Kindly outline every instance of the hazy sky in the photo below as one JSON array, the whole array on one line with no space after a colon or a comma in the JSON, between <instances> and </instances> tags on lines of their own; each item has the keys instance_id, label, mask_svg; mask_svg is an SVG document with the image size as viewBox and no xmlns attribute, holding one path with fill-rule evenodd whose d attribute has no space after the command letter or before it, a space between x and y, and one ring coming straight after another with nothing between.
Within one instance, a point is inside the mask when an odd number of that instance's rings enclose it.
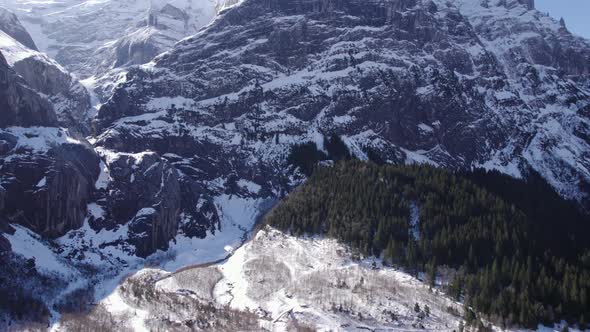
<instances>
[{"instance_id":1,"label":"hazy sky","mask_svg":"<svg viewBox=\"0 0 590 332\"><path fill-rule=\"evenodd\" d=\"M536 0L536 8L543 12L547 12L552 16L558 19L562 17L565 19L568 29L572 32L590 39L590 0Z\"/></svg>"}]
</instances>

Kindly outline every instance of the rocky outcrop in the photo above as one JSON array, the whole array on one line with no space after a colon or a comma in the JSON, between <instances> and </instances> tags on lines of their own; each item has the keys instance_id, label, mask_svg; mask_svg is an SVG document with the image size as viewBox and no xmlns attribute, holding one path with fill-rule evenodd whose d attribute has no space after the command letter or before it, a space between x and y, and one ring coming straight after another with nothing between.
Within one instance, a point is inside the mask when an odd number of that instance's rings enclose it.
<instances>
[{"instance_id":1,"label":"rocky outcrop","mask_svg":"<svg viewBox=\"0 0 590 332\"><path fill-rule=\"evenodd\" d=\"M109 161L110 174L112 178L108 188L109 194L106 199L106 206L108 218L119 224L129 224L129 241L136 246L136 254L144 257L159 249L167 249L169 241L176 237L181 204L181 191L177 170L155 153L147 152L138 154L122 154Z\"/></svg>"},{"instance_id":2,"label":"rocky outcrop","mask_svg":"<svg viewBox=\"0 0 590 332\"><path fill-rule=\"evenodd\" d=\"M526 8L530 10L535 9L535 0L520 0L518 1L526 7Z\"/></svg>"},{"instance_id":3,"label":"rocky outcrop","mask_svg":"<svg viewBox=\"0 0 590 332\"><path fill-rule=\"evenodd\" d=\"M2 211L4 209L5 205L6 190L1 186L0 187L0 211Z\"/></svg>"},{"instance_id":4,"label":"rocky outcrop","mask_svg":"<svg viewBox=\"0 0 590 332\"><path fill-rule=\"evenodd\" d=\"M122 67L147 63L157 55L161 50L155 43L153 34L158 32L147 26L145 29L137 31L133 34L124 37L118 41L114 48L115 58L114 67Z\"/></svg>"},{"instance_id":5,"label":"rocky outcrop","mask_svg":"<svg viewBox=\"0 0 590 332\"><path fill-rule=\"evenodd\" d=\"M33 50L38 50L33 40L29 34L23 26L15 14L7 10L6 8L0 7L0 30L4 31L10 36L22 44Z\"/></svg>"},{"instance_id":6,"label":"rocky outcrop","mask_svg":"<svg viewBox=\"0 0 590 332\"><path fill-rule=\"evenodd\" d=\"M532 8L533 2L489 2L458 0L444 3L425 0L370 2L357 0L325 1L249 0L226 10L204 31L177 44L172 51L164 54L149 68L130 71L111 99L98 112L96 126L99 137L97 144L117 151L138 152L139 144L122 142L143 142L158 152L175 154L183 160L179 169L208 188L207 180L232 178L252 180L276 191L289 190L290 175L286 157L294 144L313 141L321 150L324 136L341 135L353 154L360 158L373 158L390 162L426 162L449 168L487 167L523 178L532 167L541 174L564 196L589 204L585 183L589 183L590 120L579 112L590 104L590 97L584 88L589 83L586 57L590 46L585 40L559 32L559 23ZM182 149L186 144L169 142L195 142L192 155ZM255 169L263 173L262 181L255 181ZM500 5L507 5L501 17L497 13ZM195 154L198 146L209 146Z\"/></svg>"},{"instance_id":7,"label":"rocky outcrop","mask_svg":"<svg viewBox=\"0 0 590 332\"><path fill-rule=\"evenodd\" d=\"M85 89L58 65L44 55L26 47L0 31L2 42L0 51L8 53L8 61L0 52L0 129L0 146L0 185L6 190L0 211L0 218L6 222L21 224L46 237L57 237L81 226L86 216L88 203L93 192L98 172L99 158L85 139L57 126L65 126L81 132L87 132L85 124L81 121L89 106L89 96ZM55 108L60 112L56 116Z\"/></svg>"},{"instance_id":8,"label":"rocky outcrop","mask_svg":"<svg viewBox=\"0 0 590 332\"><path fill-rule=\"evenodd\" d=\"M564 196L588 204L590 125L587 114L590 98L584 87L588 86L588 43L560 28L559 23L536 11L532 1L515 0L497 1L455 0L446 2L425 0L381 1L340 0L250 0L219 2L220 17L200 33L183 41L148 65L117 72L119 85L101 108L93 124L96 143L111 178L94 203L104 210L90 219L92 228L114 230L128 226L127 239L142 257L164 248L178 233L197 238L220 229L219 201L236 195L243 199L279 198L302 181L303 176L291 163L289 152L299 144L311 142L329 154L326 138L338 136L357 158L393 163L429 163L454 169L485 167L523 178L534 168ZM188 6L155 6L112 44L117 51L117 67L146 62L160 47L164 31L188 31L194 17ZM24 75L39 89L44 89L43 67L23 63ZM59 212L69 220L64 226L51 222L53 233L36 227L52 236L77 225L77 212ZM47 153L34 162L44 166L52 163ZM58 188L74 185L58 177ZM57 73L53 85L66 85ZM63 22L52 22L59 33ZM81 205L89 200L84 188ZM8 150L16 147L7 139ZM114 52L108 46L99 52ZM34 175L35 181L41 181L41 174Z\"/></svg>"},{"instance_id":9,"label":"rocky outcrop","mask_svg":"<svg viewBox=\"0 0 590 332\"><path fill-rule=\"evenodd\" d=\"M57 63L45 55L27 47L0 30L0 52L3 52L6 58L6 62L26 83L27 87L37 92L48 100L52 104L60 126L76 129L88 135L89 129L87 125L90 107L90 97L87 91L71 74L67 72Z\"/></svg>"},{"instance_id":10,"label":"rocky outcrop","mask_svg":"<svg viewBox=\"0 0 590 332\"><path fill-rule=\"evenodd\" d=\"M47 126L57 125L57 118L51 104L44 98L28 86L22 78L10 68L1 52L0 53L0 128L11 126L34 126L36 125Z\"/></svg>"},{"instance_id":11,"label":"rocky outcrop","mask_svg":"<svg viewBox=\"0 0 590 332\"><path fill-rule=\"evenodd\" d=\"M167 49L165 45L178 37L169 35L171 32L181 36L190 31L196 32L199 28L194 23L194 16L199 14L192 12L191 6L185 8L184 10L167 3L162 6L158 6L154 2L145 22L141 22L140 27L136 30L121 38L115 43L112 49L114 61L112 67L117 68L146 63L150 61L157 55Z\"/></svg>"},{"instance_id":12,"label":"rocky outcrop","mask_svg":"<svg viewBox=\"0 0 590 332\"><path fill-rule=\"evenodd\" d=\"M70 230L79 228L85 219L87 211L87 204L90 200L99 171L99 158L82 137L74 137L65 129L41 127L27 128L14 127L0 131L0 184L6 189L5 205L0 214L11 222L23 225L43 236L51 238L61 236Z\"/></svg>"},{"instance_id":13,"label":"rocky outcrop","mask_svg":"<svg viewBox=\"0 0 590 332\"><path fill-rule=\"evenodd\" d=\"M44 57L31 56L23 59L14 63L13 68L26 82L29 87L47 96L49 100L54 106L58 120L60 126L75 129L85 134L89 134L88 118L88 114L90 107L90 96L86 89L73 77L57 64Z\"/></svg>"},{"instance_id":14,"label":"rocky outcrop","mask_svg":"<svg viewBox=\"0 0 590 332\"><path fill-rule=\"evenodd\" d=\"M5 206L6 191L0 184L0 257L3 257L5 253L11 252L11 245L9 241L2 235L6 233L13 234L15 230L8 224L8 220L4 218L3 213Z\"/></svg>"},{"instance_id":15,"label":"rocky outcrop","mask_svg":"<svg viewBox=\"0 0 590 332\"><path fill-rule=\"evenodd\" d=\"M10 252L12 248L10 243L6 238L1 235L0 236L0 255L2 255L5 253Z\"/></svg>"},{"instance_id":16,"label":"rocky outcrop","mask_svg":"<svg viewBox=\"0 0 590 332\"><path fill-rule=\"evenodd\" d=\"M217 14L226 9L239 3L241 1L239 0L216 0L215 9Z\"/></svg>"}]
</instances>

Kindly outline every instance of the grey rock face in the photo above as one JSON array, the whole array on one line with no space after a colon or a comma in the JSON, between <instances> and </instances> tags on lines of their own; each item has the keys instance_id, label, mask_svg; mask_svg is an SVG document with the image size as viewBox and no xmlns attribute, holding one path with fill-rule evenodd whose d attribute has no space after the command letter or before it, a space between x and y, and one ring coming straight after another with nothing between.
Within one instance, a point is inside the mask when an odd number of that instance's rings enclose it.
<instances>
[{"instance_id":1,"label":"grey rock face","mask_svg":"<svg viewBox=\"0 0 590 332\"><path fill-rule=\"evenodd\" d=\"M590 152L589 118L581 112L589 105L587 58L590 48L587 41L559 31L559 23L530 8L533 4L508 6L499 17L496 2L483 7L476 1L363 1L357 0L325 1L249 0L223 12L219 18L203 32L178 44L174 49L158 58L155 66L129 71L128 80L99 111L95 125L99 137L97 144L116 151L139 152L141 145L121 143L140 141L161 154L173 153L199 172L184 173L207 187L206 180L238 174L237 178L252 179L256 169L262 169L262 187L288 190L289 174L285 165L287 152L295 143L321 140L321 136L341 135L355 156L365 158L376 151L380 159L391 162L427 162L450 168L483 167L497 169L515 176L525 176L531 168L539 172L563 195L588 204L588 193L582 189L590 180L588 156ZM233 162L225 168L220 154ZM194 142L195 148L185 150L186 142Z\"/></svg>"},{"instance_id":2,"label":"grey rock face","mask_svg":"<svg viewBox=\"0 0 590 332\"><path fill-rule=\"evenodd\" d=\"M177 171L155 153L134 154L122 155L110 163L110 172L112 179L108 189L109 193L106 204L109 218L120 224L129 223L129 241L136 246L136 255L144 257L159 249L167 249L168 244L177 234L181 200L181 191Z\"/></svg>"},{"instance_id":3,"label":"grey rock face","mask_svg":"<svg viewBox=\"0 0 590 332\"><path fill-rule=\"evenodd\" d=\"M75 129L85 134L89 134L88 120L88 112L90 108L90 96L84 87L75 79L56 64L37 57L29 57L14 63L13 68L25 81L29 87L47 96L50 102L55 106L54 108L57 114L57 118L60 126Z\"/></svg>"},{"instance_id":4,"label":"grey rock face","mask_svg":"<svg viewBox=\"0 0 590 332\"><path fill-rule=\"evenodd\" d=\"M219 229L219 216L207 189L192 177L186 175L183 171L195 171L178 156L161 157L156 152L142 152L138 153L120 153L113 159L107 161L111 178L107 190L108 194L105 198L106 217L93 225L95 229L115 227L119 225L129 224L129 242L135 246L137 255L144 257L160 249L166 249L168 245L180 232L188 237L204 238L208 231L213 232ZM130 148L134 145L138 151L139 147L161 151L165 151L168 147L155 145L159 142L147 142L135 141L129 136L129 142L125 139L114 144ZM187 154L197 152L190 141L180 142L168 144L183 144Z\"/></svg>"},{"instance_id":5,"label":"grey rock face","mask_svg":"<svg viewBox=\"0 0 590 332\"><path fill-rule=\"evenodd\" d=\"M0 211L4 209L5 205L6 190L1 186L0 187Z\"/></svg>"},{"instance_id":6,"label":"grey rock face","mask_svg":"<svg viewBox=\"0 0 590 332\"><path fill-rule=\"evenodd\" d=\"M166 15L171 18L177 20L185 21L185 22L189 20L190 16L187 12L170 4L171 3L166 3L162 8L159 14ZM165 25L163 27L167 28Z\"/></svg>"},{"instance_id":7,"label":"grey rock face","mask_svg":"<svg viewBox=\"0 0 590 332\"><path fill-rule=\"evenodd\" d=\"M526 6L529 10L535 9L535 0L519 0L520 3Z\"/></svg>"},{"instance_id":8,"label":"grey rock face","mask_svg":"<svg viewBox=\"0 0 590 332\"><path fill-rule=\"evenodd\" d=\"M10 252L12 248L10 242L4 237L0 235L0 254L7 253L5 252Z\"/></svg>"},{"instance_id":9,"label":"grey rock face","mask_svg":"<svg viewBox=\"0 0 590 332\"><path fill-rule=\"evenodd\" d=\"M86 216L88 203L93 192L98 172L99 158L86 140L56 126L67 126L82 132L89 132L81 120L89 105L89 96L85 89L58 65L47 57L22 45L16 41L7 40L4 44L9 55L10 64L0 51L0 184L3 188L0 210L0 219L4 222L17 223L25 226L43 236L56 237L81 226Z\"/></svg>"},{"instance_id":10,"label":"grey rock face","mask_svg":"<svg viewBox=\"0 0 590 332\"><path fill-rule=\"evenodd\" d=\"M11 126L32 126L36 125L47 126L57 125L57 119L53 107L47 100L31 89L21 77L11 69L0 51L0 128Z\"/></svg>"},{"instance_id":11,"label":"grey rock face","mask_svg":"<svg viewBox=\"0 0 590 332\"><path fill-rule=\"evenodd\" d=\"M33 153L35 160L13 158L16 141L28 137L10 134L0 144L8 161L1 171L8 192L30 191L35 207L48 206L59 212L26 214L11 210L10 217L50 237L77 227L91 198L105 214L89 221L93 229L128 227L126 240L135 246L137 255L144 257L167 246L179 234L200 238L222 229L219 200L235 196L259 200L281 198L304 178L288 161L289 150L298 143L313 142L322 150L325 137L340 135L353 155L393 163L425 162L454 169L484 167L523 177L535 169L563 195L589 206L590 146L589 43L559 28L559 23L534 10L532 1L412 0L386 1L337 0L247 0L241 3L229 1L219 6L220 17L199 34L178 43L173 50L157 58L155 64L130 68L110 99L101 108L93 125L97 145L112 177L104 189L94 192L97 158L91 154L76 163L56 152ZM147 61L161 45L161 31L174 30L190 21L188 11L171 5L153 9L134 29L139 35L127 35L101 51L118 53L107 65L124 66ZM23 63L23 76L44 94L67 93L50 88L68 85L67 78L35 64ZM15 189L17 185L36 186L54 170L59 174L45 179L50 196L37 189ZM80 177L63 178L60 174L79 172ZM25 166L33 162L40 173ZM56 207L58 196L65 207ZM77 197L64 194L72 189Z\"/></svg>"},{"instance_id":12,"label":"grey rock face","mask_svg":"<svg viewBox=\"0 0 590 332\"><path fill-rule=\"evenodd\" d=\"M88 121L88 114L90 107L90 96L86 90L71 74L67 72L58 64L45 55L34 50L14 39L7 33L10 29L5 31L0 25L0 37L3 41L0 51L4 52L8 65L23 79L27 86L49 100L52 105L60 126L76 129L86 134L89 134ZM22 31L27 31L21 26Z\"/></svg>"},{"instance_id":13,"label":"grey rock face","mask_svg":"<svg viewBox=\"0 0 590 332\"><path fill-rule=\"evenodd\" d=\"M10 36L24 45L33 50L38 50L33 40L29 34L23 26L15 14L0 6L0 30L4 31Z\"/></svg>"},{"instance_id":14,"label":"grey rock face","mask_svg":"<svg viewBox=\"0 0 590 332\"><path fill-rule=\"evenodd\" d=\"M6 190L0 185L0 257L5 256L4 254L11 251L12 247L10 242L2 235L6 233L13 234L15 230L9 225L7 220L3 216L2 211L5 206Z\"/></svg>"},{"instance_id":15,"label":"grey rock face","mask_svg":"<svg viewBox=\"0 0 590 332\"><path fill-rule=\"evenodd\" d=\"M72 137L67 130L57 128L37 127L28 129L14 127L0 131L0 160L0 185L5 188L4 210L0 210L0 214L11 222L23 225L45 237L58 237L73 229L80 228L85 218L87 204L90 200L99 171L99 159L91 147L79 137Z\"/></svg>"},{"instance_id":16,"label":"grey rock face","mask_svg":"<svg viewBox=\"0 0 590 332\"><path fill-rule=\"evenodd\" d=\"M139 40L135 40L133 36L128 36L117 42L114 51L116 54L114 67L122 67L147 63L157 55L161 50L155 46L153 40L150 38Z\"/></svg>"},{"instance_id":17,"label":"grey rock face","mask_svg":"<svg viewBox=\"0 0 590 332\"><path fill-rule=\"evenodd\" d=\"M189 7L184 10L167 3L160 8L152 6L146 20L138 25L138 29L119 39L114 45L111 51L114 55L106 57L115 59L114 63L111 67L118 68L147 63L153 59L156 55L163 52L174 43L176 38L180 38L191 31L195 32L199 29L191 19L195 15L200 15L194 12L188 13Z\"/></svg>"}]
</instances>

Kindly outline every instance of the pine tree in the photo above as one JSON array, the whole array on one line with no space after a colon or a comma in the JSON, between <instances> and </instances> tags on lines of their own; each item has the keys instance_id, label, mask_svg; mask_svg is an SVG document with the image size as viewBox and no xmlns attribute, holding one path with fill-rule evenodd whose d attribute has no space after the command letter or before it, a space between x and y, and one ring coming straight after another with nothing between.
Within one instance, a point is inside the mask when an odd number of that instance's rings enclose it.
<instances>
[{"instance_id":1,"label":"pine tree","mask_svg":"<svg viewBox=\"0 0 590 332\"><path fill-rule=\"evenodd\" d=\"M313 142L306 147L295 147L289 157L314 171L309 180L270 213L266 219L271 225L297 235L319 233L335 238L365 254L383 254L384 263L400 265L415 273L424 269L431 285L435 278L437 264L446 265L459 271L445 290L455 299L462 300L476 310L510 324L534 325L541 319L548 323L565 319L572 321L577 317L580 322L589 309L588 292L590 285L590 239L582 235L590 233L590 220L558 196L549 185L533 177L524 182L490 172L454 173L425 166L383 166L355 161L338 162L332 167L316 167L317 161L323 157ZM409 230L410 201L420 206L420 237L415 239Z\"/></svg>"}]
</instances>

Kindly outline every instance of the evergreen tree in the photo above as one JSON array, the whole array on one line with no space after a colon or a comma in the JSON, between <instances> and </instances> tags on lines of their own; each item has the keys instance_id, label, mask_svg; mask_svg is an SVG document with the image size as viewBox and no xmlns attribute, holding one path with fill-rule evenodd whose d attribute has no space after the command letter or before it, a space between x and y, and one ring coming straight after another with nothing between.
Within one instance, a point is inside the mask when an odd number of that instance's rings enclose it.
<instances>
[{"instance_id":1,"label":"evergreen tree","mask_svg":"<svg viewBox=\"0 0 590 332\"><path fill-rule=\"evenodd\" d=\"M439 266L448 266L458 271L445 290L454 298L491 317L497 317L501 321L532 327L542 321L548 323L563 320L582 322L590 309L588 295L590 291L590 226L590 220L557 195L548 185L535 176L525 181L517 180L492 172L455 173L426 166L384 166L351 160L337 163L332 167L316 167L318 161L326 158L312 142L293 149L289 159L313 176L267 215L266 222L278 228L296 234L323 234L337 239L364 254L382 255L384 263L405 267L412 272L425 271L432 286ZM419 236L414 235L415 230L410 224L411 206L419 208L420 222L418 226Z\"/></svg>"},{"instance_id":2,"label":"evergreen tree","mask_svg":"<svg viewBox=\"0 0 590 332\"><path fill-rule=\"evenodd\" d=\"M340 136L334 134L327 138L324 139L324 145L330 159L337 161L350 159L351 157L350 153L348 148L341 138Z\"/></svg>"}]
</instances>

